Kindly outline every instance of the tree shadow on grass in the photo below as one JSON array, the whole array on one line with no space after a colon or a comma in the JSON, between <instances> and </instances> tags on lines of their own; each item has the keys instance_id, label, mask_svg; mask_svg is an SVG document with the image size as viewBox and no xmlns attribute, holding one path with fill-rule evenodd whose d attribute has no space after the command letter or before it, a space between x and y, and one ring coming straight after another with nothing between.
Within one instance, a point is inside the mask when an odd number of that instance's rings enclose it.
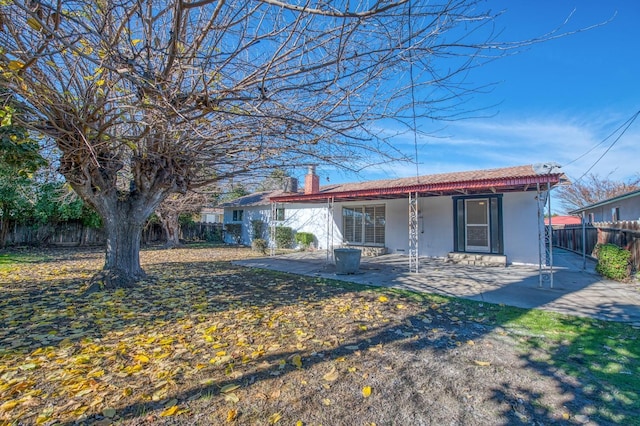
<instances>
[{"instance_id":1,"label":"tree shadow on grass","mask_svg":"<svg viewBox=\"0 0 640 426\"><path fill-rule=\"evenodd\" d=\"M605 382L610 373L593 378L592 357L603 341L597 330L610 332L608 324L565 317L555 319L578 331L551 343L542 335L522 334L517 322L534 311L360 286L258 270L234 268L227 263L186 262L179 265L158 264L147 267L154 280L124 294L95 294L92 299L71 300L74 293L63 295L64 309L50 312L49 326L70 318L66 310L74 306L76 326L88 333L75 333L71 324L56 332L69 349L66 355L77 358L87 346L105 347L116 335L130 352L106 351L104 358L73 366L87 376L99 368L113 380L109 393L126 393L127 385L140 379L139 387L113 404L121 418L134 423L160 420L159 413L171 408L172 401L187 412L164 418L167 423L213 424L213 415L219 422L234 406L240 413L239 424L269 422L259 415L277 410L290 420L312 415L306 422L351 425L355 419L381 423L426 424L456 421L461 424L492 424L499 418L510 424L563 422L565 413L546 400L556 393L563 395L569 421L583 415L603 423L636 418L631 411L639 405L633 388ZM616 354L625 353L637 378L637 331L624 326L610 337ZM288 388L287 407L265 393L280 387ZM89 409L81 422L109 421L99 410ZM226 401L225 386L238 385L239 402ZM171 371L163 378L142 373L162 364ZM53 280L48 298L74 282ZM495 348L521 346L522 352L507 358ZM606 390L617 394L611 403L598 409ZM374 387L373 397L363 398L359 390L366 385ZM167 391L155 396L157 382L168 382ZM35 340L28 344L28 352L47 343ZM340 377L335 380L324 379L336 367ZM211 341L190 340L190 336L211 337ZM486 391L480 391L469 383L483 383ZM13 318L18 324L29 325L27 318ZM95 386L109 381L95 377ZM520 368L516 373L509 369L516 362ZM125 381L116 374L125 374L131 380ZM68 393L70 401L82 398ZM312 330L313 337L301 335ZM349 409L338 410L338 403Z\"/></svg>"}]
</instances>

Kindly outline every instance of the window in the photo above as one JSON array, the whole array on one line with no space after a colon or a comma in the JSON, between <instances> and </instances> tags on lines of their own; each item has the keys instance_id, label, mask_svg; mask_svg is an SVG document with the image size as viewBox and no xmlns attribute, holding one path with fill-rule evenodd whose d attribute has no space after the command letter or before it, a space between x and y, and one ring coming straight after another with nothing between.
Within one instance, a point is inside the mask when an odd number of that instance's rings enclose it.
<instances>
[{"instance_id":1,"label":"window","mask_svg":"<svg viewBox=\"0 0 640 426\"><path fill-rule=\"evenodd\" d=\"M343 208L343 235L346 242L350 244L384 246L385 242L385 205L373 205L371 206L352 206Z\"/></svg>"},{"instance_id":2,"label":"window","mask_svg":"<svg viewBox=\"0 0 640 426\"><path fill-rule=\"evenodd\" d=\"M243 216L244 210L233 210L232 215L232 220L235 222L239 222L243 221Z\"/></svg>"},{"instance_id":3,"label":"window","mask_svg":"<svg viewBox=\"0 0 640 426\"><path fill-rule=\"evenodd\" d=\"M275 216L275 220L278 221L284 221L285 219L285 208L276 208Z\"/></svg>"},{"instance_id":4,"label":"window","mask_svg":"<svg viewBox=\"0 0 640 426\"><path fill-rule=\"evenodd\" d=\"M620 220L620 208L618 207L614 207L611 209L611 213L612 221L615 222Z\"/></svg>"},{"instance_id":5,"label":"window","mask_svg":"<svg viewBox=\"0 0 640 426\"><path fill-rule=\"evenodd\" d=\"M483 252L495 254L503 254L502 202L502 197L499 193L495 195L454 197L454 251L461 252Z\"/></svg>"}]
</instances>

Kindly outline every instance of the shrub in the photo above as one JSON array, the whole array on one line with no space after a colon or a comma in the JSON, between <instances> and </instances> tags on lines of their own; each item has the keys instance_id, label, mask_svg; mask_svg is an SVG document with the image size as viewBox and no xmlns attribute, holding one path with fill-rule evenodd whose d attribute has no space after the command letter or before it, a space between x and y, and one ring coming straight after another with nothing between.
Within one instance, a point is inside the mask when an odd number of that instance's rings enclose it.
<instances>
[{"instance_id":1,"label":"shrub","mask_svg":"<svg viewBox=\"0 0 640 426\"><path fill-rule=\"evenodd\" d=\"M264 221L257 219L259 220L253 220L251 221L252 233L252 238L257 239L262 239L264 235L265 225Z\"/></svg>"},{"instance_id":2,"label":"shrub","mask_svg":"<svg viewBox=\"0 0 640 426\"><path fill-rule=\"evenodd\" d=\"M295 241L305 249L307 248L314 242L315 238L314 234L307 232L298 232L295 236Z\"/></svg>"},{"instance_id":3,"label":"shrub","mask_svg":"<svg viewBox=\"0 0 640 426\"><path fill-rule=\"evenodd\" d=\"M238 224L226 224L225 227L225 232L231 236L236 244L239 244L242 236L242 224L236 223Z\"/></svg>"},{"instance_id":4,"label":"shrub","mask_svg":"<svg viewBox=\"0 0 640 426\"><path fill-rule=\"evenodd\" d=\"M627 281L630 277L631 267L630 263L631 253L613 244L604 244L598 246L596 251L598 262L596 266L596 271L606 277L619 281Z\"/></svg>"},{"instance_id":5,"label":"shrub","mask_svg":"<svg viewBox=\"0 0 640 426\"><path fill-rule=\"evenodd\" d=\"M293 245L294 241L294 232L292 228L288 227L279 226L275 228L275 236L276 246L279 248L289 248Z\"/></svg>"},{"instance_id":6,"label":"shrub","mask_svg":"<svg viewBox=\"0 0 640 426\"><path fill-rule=\"evenodd\" d=\"M252 240L252 250L255 251L262 253L262 254L266 254L266 250L268 246L267 241L264 239L260 238L256 238Z\"/></svg>"}]
</instances>

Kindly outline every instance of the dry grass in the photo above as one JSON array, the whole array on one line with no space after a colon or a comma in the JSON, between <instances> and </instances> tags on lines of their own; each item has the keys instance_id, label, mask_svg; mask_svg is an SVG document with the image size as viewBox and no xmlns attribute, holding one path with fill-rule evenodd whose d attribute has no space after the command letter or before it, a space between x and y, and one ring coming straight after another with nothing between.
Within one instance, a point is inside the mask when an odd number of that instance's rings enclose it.
<instances>
[{"instance_id":1,"label":"dry grass","mask_svg":"<svg viewBox=\"0 0 640 426\"><path fill-rule=\"evenodd\" d=\"M49 251L0 271L0 286L5 296L0 303L0 424L72 424L299 425L546 424L554 422L605 424L636 417L626 411L631 404L623 398L606 410L598 408L600 393L582 389L586 382L553 365L558 346L522 345L532 337L504 326L494 319L502 307L344 284L231 266L230 260L252 255L249 250L228 248L187 248L143 251L143 265L151 278L132 289L86 295L81 291L88 278L102 266L101 252Z\"/></svg>"}]
</instances>

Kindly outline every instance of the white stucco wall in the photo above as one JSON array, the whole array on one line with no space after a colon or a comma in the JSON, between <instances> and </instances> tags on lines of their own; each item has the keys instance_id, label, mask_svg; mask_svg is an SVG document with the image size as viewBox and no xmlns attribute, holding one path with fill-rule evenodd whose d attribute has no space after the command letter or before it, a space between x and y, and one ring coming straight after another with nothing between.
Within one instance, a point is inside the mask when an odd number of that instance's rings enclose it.
<instances>
[{"instance_id":1,"label":"white stucco wall","mask_svg":"<svg viewBox=\"0 0 640 426\"><path fill-rule=\"evenodd\" d=\"M385 205L385 244L389 253L408 254L408 199L404 199L335 203L333 211L333 238L328 238L327 211L327 204L279 204L278 207L285 207L285 220L276 224L291 227L297 232L312 232L316 238L316 248L325 250L328 244L337 247L343 244L342 233L342 208L350 206L375 205ZM504 252L509 263L537 264L539 252L537 201L535 192L518 193L503 194L503 220ZM424 197L419 200L419 256L438 257L446 257L454 248L454 233L453 200L450 195L440 197ZM248 245L251 241L251 220L258 219L270 224L271 206L261 206L259 207L244 207L242 243ZM225 208L225 223L232 223L232 208ZM268 240L268 229L264 235Z\"/></svg>"},{"instance_id":2,"label":"white stucco wall","mask_svg":"<svg viewBox=\"0 0 640 426\"><path fill-rule=\"evenodd\" d=\"M285 226L290 227L296 232L309 232L315 235L316 241L316 248L325 249L327 244L327 209L325 204L306 205L298 204L278 204L278 207L283 207L285 210L285 217L283 221L275 222L276 226ZM269 231L271 212L271 205L267 206L235 207L228 207L224 209L224 224L241 222L233 222L233 210L244 210L242 225L242 233L241 244L250 245L253 239L251 222L254 220L262 220L265 224L265 231L262 238L269 240ZM341 237L339 233L334 232L334 239L338 245L341 241ZM227 234L224 242L231 243L235 243ZM338 231L335 226L334 231Z\"/></svg>"},{"instance_id":3,"label":"white stucco wall","mask_svg":"<svg viewBox=\"0 0 640 426\"><path fill-rule=\"evenodd\" d=\"M506 193L503 197L503 217L504 249L508 263L514 263L537 264L539 260L539 241L538 230L539 226L538 211L536 196L537 192L518 192L516 193Z\"/></svg>"},{"instance_id":4,"label":"white stucco wall","mask_svg":"<svg viewBox=\"0 0 640 426\"><path fill-rule=\"evenodd\" d=\"M453 251L454 247L454 238L453 201L451 196L444 196L442 197L434 197L424 198L420 200L419 221L419 254L423 256L434 257L446 257L449 252Z\"/></svg>"}]
</instances>

